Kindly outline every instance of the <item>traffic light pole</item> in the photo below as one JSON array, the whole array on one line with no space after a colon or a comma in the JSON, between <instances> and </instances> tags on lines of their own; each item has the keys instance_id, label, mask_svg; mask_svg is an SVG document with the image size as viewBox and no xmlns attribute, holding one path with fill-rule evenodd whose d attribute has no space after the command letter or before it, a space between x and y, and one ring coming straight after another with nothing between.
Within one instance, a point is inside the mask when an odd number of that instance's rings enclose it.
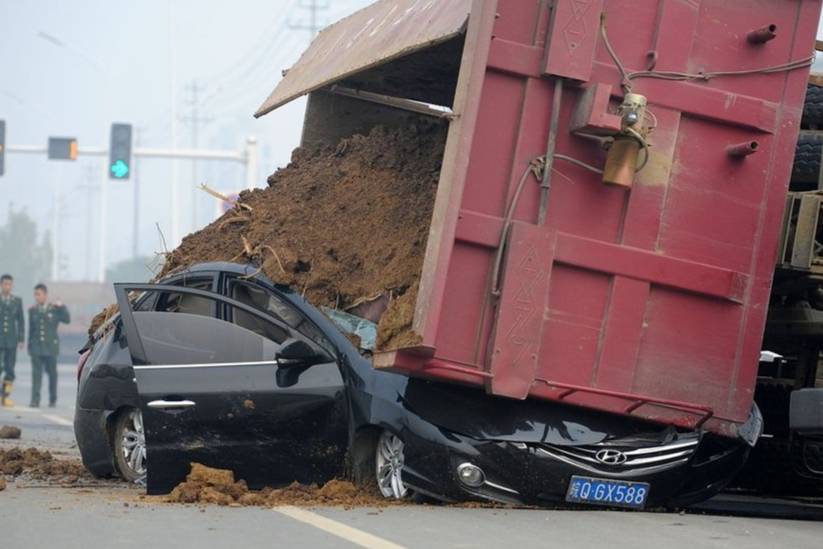
<instances>
[{"instance_id":1,"label":"traffic light pole","mask_svg":"<svg viewBox=\"0 0 823 549\"><path fill-rule=\"evenodd\" d=\"M248 164L249 150L248 152L249 143L247 142L246 149L240 151L228 150L186 149L172 149L139 147L134 149L133 156L147 158L194 159L236 161L244 164ZM47 154L47 147L30 145L9 145L6 149L6 153L43 154ZM78 147L78 156L108 156L109 152L107 148L83 147ZM253 137L248 141L255 144L254 160L256 164L256 141Z\"/></svg>"},{"instance_id":2,"label":"traffic light pole","mask_svg":"<svg viewBox=\"0 0 823 549\"><path fill-rule=\"evenodd\" d=\"M243 150L176 149L137 147L133 149L133 156L142 158L175 159L197 159L238 162L245 166L245 178L246 188L251 189L256 186L259 162L259 152L256 138L249 137ZM105 281L107 259L107 225L108 217L107 190L109 175L109 163L104 161L100 190L100 211L98 280ZM46 155L49 147L33 145L6 145L5 153ZM108 148L93 147L78 147L77 156L96 157L108 158L109 152Z\"/></svg>"}]
</instances>

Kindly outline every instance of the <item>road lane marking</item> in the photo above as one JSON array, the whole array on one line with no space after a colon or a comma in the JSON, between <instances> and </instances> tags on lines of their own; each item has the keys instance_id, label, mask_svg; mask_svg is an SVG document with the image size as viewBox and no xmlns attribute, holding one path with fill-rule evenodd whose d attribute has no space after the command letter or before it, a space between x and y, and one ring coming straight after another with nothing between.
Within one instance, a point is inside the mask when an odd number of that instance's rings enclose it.
<instances>
[{"instance_id":1,"label":"road lane marking","mask_svg":"<svg viewBox=\"0 0 823 549\"><path fill-rule=\"evenodd\" d=\"M40 413L42 410L25 406L18 406L16 405L12 407L2 408L2 410L12 413L16 412L33 413Z\"/></svg>"},{"instance_id":2,"label":"road lane marking","mask_svg":"<svg viewBox=\"0 0 823 549\"><path fill-rule=\"evenodd\" d=\"M370 549L404 549L404 547L366 532L306 510L291 506L275 507L276 512L329 533L356 545Z\"/></svg>"},{"instance_id":3,"label":"road lane marking","mask_svg":"<svg viewBox=\"0 0 823 549\"><path fill-rule=\"evenodd\" d=\"M44 410L40 408L34 408L27 406L16 405L12 407L6 407L0 408L0 412L17 413L17 412L28 413L36 413L43 414ZM73 414L74 412L74 408L65 409Z\"/></svg>"},{"instance_id":4,"label":"road lane marking","mask_svg":"<svg viewBox=\"0 0 823 549\"><path fill-rule=\"evenodd\" d=\"M73 422L70 420L60 416L49 414L43 413L42 417L56 424L66 426L73 426Z\"/></svg>"}]
</instances>

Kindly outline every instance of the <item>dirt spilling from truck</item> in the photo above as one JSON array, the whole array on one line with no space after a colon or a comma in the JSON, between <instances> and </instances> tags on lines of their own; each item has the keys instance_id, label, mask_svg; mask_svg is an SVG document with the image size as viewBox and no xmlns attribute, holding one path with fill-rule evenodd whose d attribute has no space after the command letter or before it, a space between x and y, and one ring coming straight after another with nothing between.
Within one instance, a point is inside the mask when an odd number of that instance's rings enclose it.
<instances>
[{"instance_id":1,"label":"dirt spilling from truck","mask_svg":"<svg viewBox=\"0 0 823 549\"><path fill-rule=\"evenodd\" d=\"M264 488L258 491L250 490L244 480L236 480L233 471L212 468L193 462L190 472L185 481L177 485L165 500L172 503L203 504L213 504L227 506L264 506L268 507L288 505L302 506L383 507L393 503L389 500L385 500L377 494L366 491L345 480L331 480L323 485L304 485L296 482L281 488Z\"/></svg>"},{"instance_id":2,"label":"dirt spilling from truck","mask_svg":"<svg viewBox=\"0 0 823 549\"><path fill-rule=\"evenodd\" d=\"M268 177L268 188L242 192L235 207L210 225L186 237L178 248L168 253L159 278L178 272L196 263L212 261L253 262L261 266L264 273L276 283L285 284L302 293L314 305L354 311L380 299L386 303L372 319L376 321L384 309L386 320L380 324L380 348L414 345L416 339L410 332L417 286L420 277L445 143L447 124L425 120L401 129L374 128L366 135L354 135L334 145L295 149L290 164ZM113 311L109 310L94 321L93 330Z\"/></svg>"}]
</instances>

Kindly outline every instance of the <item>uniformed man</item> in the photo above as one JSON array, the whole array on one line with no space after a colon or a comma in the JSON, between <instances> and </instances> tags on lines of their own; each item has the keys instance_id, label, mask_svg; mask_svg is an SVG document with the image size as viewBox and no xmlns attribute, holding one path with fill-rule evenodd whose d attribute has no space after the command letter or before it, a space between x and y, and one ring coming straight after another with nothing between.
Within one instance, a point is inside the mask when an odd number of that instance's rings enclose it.
<instances>
[{"instance_id":1,"label":"uniformed man","mask_svg":"<svg viewBox=\"0 0 823 549\"><path fill-rule=\"evenodd\" d=\"M8 274L3 274L0 278L0 324L2 324L2 331L0 331L0 370L3 374L2 390L0 394L0 406L13 406L14 404L10 397L15 377L16 352L18 347L22 348L25 337L25 328L23 316L22 301L19 297L12 295L13 277Z\"/></svg>"},{"instance_id":2,"label":"uniformed man","mask_svg":"<svg viewBox=\"0 0 823 549\"><path fill-rule=\"evenodd\" d=\"M59 323L70 323L70 315L67 307L58 300L53 303L48 303L48 290L44 284L38 284L34 290L35 305L29 309L29 330L28 351L31 357L32 373L31 407L40 407L40 393L43 372L47 373L49 384L49 407L55 407L57 399L57 358L59 354L59 346L58 327Z\"/></svg>"}]
</instances>

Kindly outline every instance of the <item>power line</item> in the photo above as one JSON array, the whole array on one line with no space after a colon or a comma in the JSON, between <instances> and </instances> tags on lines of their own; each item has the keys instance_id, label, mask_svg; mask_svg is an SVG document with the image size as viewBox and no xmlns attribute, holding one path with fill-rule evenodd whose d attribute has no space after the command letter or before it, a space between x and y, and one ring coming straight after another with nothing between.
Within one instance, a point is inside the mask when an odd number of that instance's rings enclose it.
<instances>
[{"instance_id":1,"label":"power line","mask_svg":"<svg viewBox=\"0 0 823 549\"><path fill-rule=\"evenodd\" d=\"M260 68L258 74L239 89L224 100L214 103L210 110L212 114L219 115L231 112L241 107L247 110L252 110L256 109L272 88L282 78L278 69L292 64L304 48L304 44L296 43L290 48L281 50L282 54L274 61L265 68Z\"/></svg>"},{"instance_id":2,"label":"power line","mask_svg":"<svg viewBox=\"0 0 823 549\"><path fill-rule=\"evenodd\" d=\"M242 70L252 57L267 47L263 44L270 44L272 40L277 39L277 35L272 36L272 30L283 25L288 13L295 8L296 0L289 0L289 3L280 10L277 15L273 18L263 27L263 31L255 38L250 47L237 57L237 61L233 63L228 67L218 72L203 78L212 88L221 81L231 81L235 79L234 75L238 70Z\"/></svg>"},{"instance_id":3,"label":"power line","mask_svg":"<svg viewBox=\"0 0 823 549\"><path fill-rule=\"evenodd\" d=\"M224 95L228 95L232 98L236 97L238 93L227 93L234 90L240 90L240 93L248 92L252 86L248 86L250 82L269 75L265 67L274 62L279 63L285 48L296 42L295 35L287 28L287 22L283 21L278 29L273 29L274 38L265 48L261 49L245 70L228 82L212 86L213 91L206 96L201 105L205 107Z\"/></svg>"},{"instance_id":4,"label":"power line","mask_svg":"<svg viewBox=\"0 0 823 549\"><path fill-rule=\"evenodd\" d=\"M202 116L199 110L201 98L200 92L205 90L205 86L200 83L196 80L192 80L186 86L186 90L188 94L187 103L191 109L189 114L182 118L182 122L190 128L191 142L192 149L197 149L199 146L199 132L203 125L207 125L213 121L213 117ZM191 219L191 231L196 230L198 217L197 206L198 193L197 189L198 177L198 164L197 159L192 159L192 163L191 167L192 173Z\"/></svg>"},{"instance_id":5,"label":"power line","mask_svg":"<svg viewBox=\"0 0 823 549\"><path fill-rule=\"evenodd\" d=\"M304 2L300 2L297 7L308 11L307 18L296 22L289 22L289 27L294 30L307 30L310 34L311 39L326 25L320 21L320 11L324 12L330 8L330 2L327 0L307 0Z\"/></svg>"}]
</instances>

